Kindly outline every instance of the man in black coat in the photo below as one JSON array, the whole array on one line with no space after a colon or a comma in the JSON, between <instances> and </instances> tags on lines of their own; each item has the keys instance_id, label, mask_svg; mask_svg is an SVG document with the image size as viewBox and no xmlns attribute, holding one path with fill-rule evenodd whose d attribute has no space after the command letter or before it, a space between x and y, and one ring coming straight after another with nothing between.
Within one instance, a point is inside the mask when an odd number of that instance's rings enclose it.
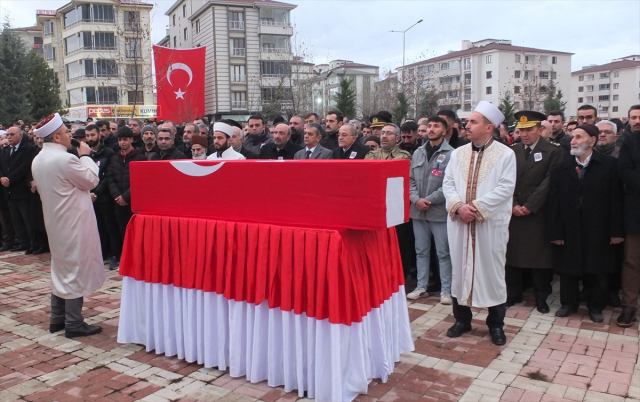
<instances>
[{"instance_id":1,"label":"man in black coat","mask_svg":"<svg viewBox=\"0 0 640 402\"><path fill-rule=\"evenodd\" d=\"M134 139L132 130L126 126L119 128L117 134L120 151L112 156L107 171L107 178L110 193L115 202L114 207L115 216L120 230L121 241L123 241L128 223L133 214L130 205L131 201L130 186L130 162L141 161L146 160L144 153L141 149L132 147Z\"/></svg>"},{"instance_id":2,"label":"man in black coat","mask_svg":"<svg viewBox=\"0 0 640 402\"><path fill-rule=\"evenodd\" d=\"M118 143L117 139L116 134L112 132L111 127L111 123L106 120L98 120L95 124L98 128L101 141L104 146L111 149L115 151L114 148L118 147Z\"/></svg>"},{"instance_id":3,"label":"man in black coat","mask_svg":"<svg viewBox=\"0 0 640 402\"><path fill-rule=\"evenodd\" d=\"M332 110L327 113L325 125L325 130L327 135L322 138L319 144L330 150L334 150L339 148L339 142L338 137L339 131L343 124L344 116L341 112L336 110Z\"/></svg>"},{"instance_id":4,"label":"man in black coat","mask_svg":"<svg viewBox=\"0 0 640 402\"><path fill-rule=\"evenodd\" d=\"M167 160L188 159L185 154L178 150L174 145L174 141L175 137L171 130L164 128L159 130L157 138L157 144L160 152L151 155L150 160Z\"/></svg>"},{"instance_id":5,"label":"man in black coat","mask_svg":"<svg viewBox=\"0 0 640 402\"><path fill-rule=\"evenodd\" d=\"M624 185L624 202L625 246L625 255L622 270L622 312L616 322L618 326L626 328L632 326L637 319L638 296L640 291L640 167L640 104L631 107L628 113L629 125L625 133L619 153L618 164L619 173Z\"/></svg>"},{"instance_id":6,"label":"man in black coat","mask_svg":"<svg viewBox=\"0 0 640 402\"><path fill-rule=\"evenodd\" d=\"M571 147L571 136L567 134L563 131L564 121L564 117L562 111L552 111L547 115L547 120L551 125L551 136L549 137L549 141L560 145L564 151L565 155L570 155Z\"/></svg>"},{"instance_id":7,"label":"man in black coat","mask_svg":"<svg viewBox=\"0 0 640 402\"><path fill-rule=\"evenodd\" d=\"M602 312L608 301L608 276L615 271L615 249L613 245L623 243L622 194L622 185L618 177L615 158L605 156L593 150L599 134L598 128L590 124L584 124L574 129L571 144L571 154L575 157L568 157L552 171L550 178L547 220L547 226L551 242L555 245L555 270L560 276L560 299L562 307L555 314L559 317L566 317L577 311L579 304L579 282L581 277L589 289L587 308L592 322L603 322L604 318Z\"/></svg>"},{"instance_id":8,"label":"man in black coat","mask_svg":"<svg viewBox=\"0 0 640 402\"><path fill-rule=\"evenodd\" d=\"M112 149L105 145L97 131L97 126L93 125L89 125L85 130L86 134L86 141L91 149L90 157L96 164L99 170L99 183L91 192L92 200L100 237L103 259L110 258L109 269L113 270L118 267L121 253L122 239L115 215L114 208L114 202L109 190L107 177L106 173L112 158L117 153Z\"/></svg>"},{"instance_id":9,"label":"man in black coat","mask_svg":"<svg viewBox=\"0 0 640 402\"><path fill-rule=\"evenodd\" d=\"M29 254L33 253L32 244L33 233L29 217L29 201L31 193L30 179L31 165L37 151L34 146L18 127L12 127L7 130L7 138L9 142L9 146L2 150L0 165L1 169L0 182L4 189L4 194L8 203L12 224L15 231L18 243L13 247L11 251L25 251Z\"/></svg>"},{"instance_id":10,"label":"man in black coat","mask_svg":"<svg viewBox=\"0 0 640 402\"><path fill-rule=\"evenodd\" d=\"M372 151L371 149L357 140L357 128L352 124L348 123L341 126L338 135L338 141L339 147L333 150L333 159L364 159L367 154Z\"/></svg>"},{"instance_id":11,"label":"man in black coat","mask_svg":"<svg viewBox=\"0 0 640 402\"><path fill-rule=\"evenodd\" d=\"M296 152L303 148L301 146L294 144L290 141L290 127L285 123L279 123L275 128L274 134L272 134L274 142L265 144L260 150L259 159L276 159L280 160L293 159Z\"/></svg>"},{"instance_id":12,"label":"man in black coat","mask_svg":"<svg viewBox=\"0 0 640 402\"><path fill-rule=\"evenodd\" d=\"M510 145L516 156L517 176L513 204L513 213L509 226L509 240L507 245L506 262L507 308L522 301L523 277L525 270L531 270L533 281L533 288L537 310L542 314L550 312L546 300L551 291L551 284L553 277L553 248L545 235L546 215L549 186L549 177L553 168L562 161L564 154L558 144L553 144L541 136L544 129L541 123L547 118L544 114L534 111L519 111L515 116L521 135L522 142Z\"/></svg>"}]
</instances>

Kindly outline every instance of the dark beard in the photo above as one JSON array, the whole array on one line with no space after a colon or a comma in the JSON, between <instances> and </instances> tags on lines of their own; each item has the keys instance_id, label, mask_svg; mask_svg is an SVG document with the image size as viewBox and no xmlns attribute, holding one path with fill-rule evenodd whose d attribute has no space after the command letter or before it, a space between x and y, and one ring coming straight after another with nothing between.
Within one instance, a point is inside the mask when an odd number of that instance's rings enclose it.
<instances>
[{"instance_id":1,"label":"dark beard","mask_svg":"<svg viewBox=\"0 0 640 402\"><path fill-rule=\"evenodd\" d=\"M87 145L89 145L89 147L93 148L100 143L100 140L95 140L97 141L87 141Z\"/></svg>"}]
</instances>

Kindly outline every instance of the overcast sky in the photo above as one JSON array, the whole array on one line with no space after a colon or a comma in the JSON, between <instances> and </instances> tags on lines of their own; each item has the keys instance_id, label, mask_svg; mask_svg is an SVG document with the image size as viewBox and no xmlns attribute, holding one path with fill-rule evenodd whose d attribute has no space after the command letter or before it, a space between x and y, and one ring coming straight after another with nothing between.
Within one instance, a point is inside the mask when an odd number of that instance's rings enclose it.
<instances>
[{"instance_id":1,"label":"overcast sky","mask_svg":"<svg viewBox=\"0 0 640 402\"><path fill-rule=\"evenodd\" d=\"M575 53L572 59L572 72L590 64L604 64L616 58L640 53L640 0L618 1L443 1L303 0L287 1L298 6L291 14L300 42L309 44L313 63L324 63L334 59L347 59L355 62L380 66L382 72L402 65L402 33L389 33L390 30L405 30L420 19L425 20L406 33L406 64L445 53L450 50L460 50L461 40L477 41L488 38L512 40L513 45ZM57 9L68 2L61 0L0 0L0 13L3 20L8 12L14 27L35 25L35 9ZM164 37L169 18L163 14L175 0L156 0L152 18L154 43Z\"/></svg>"}]
</instances>

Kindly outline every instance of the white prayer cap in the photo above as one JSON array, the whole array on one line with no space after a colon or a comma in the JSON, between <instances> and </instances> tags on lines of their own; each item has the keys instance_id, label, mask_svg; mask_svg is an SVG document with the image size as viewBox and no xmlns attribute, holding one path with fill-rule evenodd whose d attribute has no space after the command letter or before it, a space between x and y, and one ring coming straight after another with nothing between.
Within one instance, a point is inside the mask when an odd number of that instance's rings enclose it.
<instances>
[{"instance_id":1,"label":"white prayer cap","mask_svg":"<svg viewBox=\"0 0 640 402\"><path fill-rule=\"evenodd\" d=\"M480 101L476 107L475 111L481 114L491 122L496 128L503 122L505 118L501 111L495 106L491 103L486 101Z\"/></svg>"},{"instance_id":2,"label":"white prayer cap","mask_svg":"<svg viewBox=\"0 0 640 402\"><path fill-rule=\"evenodd\" d=\"M233 128L229 125L225 123L221 122L218 122L214 123L214 132L217 131L221 132L225 134L229 137L232 137L234 132L233 133Z\"/></svg>"},{"instance_id":3,"label":"white prayer cap","mask_svg":"<svg viewBox=\"0 0 640 402\"><path fill-rule=\"evenodd\" d=\"M47 137L52 134L61 127L64 123L58 112L47 117L36 126L33 132L38 136L42 138Z\"/></svg>"}]
</instances>

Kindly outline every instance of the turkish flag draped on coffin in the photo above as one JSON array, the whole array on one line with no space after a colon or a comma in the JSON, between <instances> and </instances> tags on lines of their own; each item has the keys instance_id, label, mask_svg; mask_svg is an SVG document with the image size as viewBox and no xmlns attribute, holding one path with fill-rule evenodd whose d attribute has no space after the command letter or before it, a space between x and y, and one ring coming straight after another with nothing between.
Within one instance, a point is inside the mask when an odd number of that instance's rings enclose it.
<instances>
[{"instance_id":1,"label":"turkish flag draped on coffin","mask_svg":"<svg viewBox=\"0 0 640 402\"><path fill-rule=\"evenodd\" d=\"M204 114L204 75L206 46L192 49L174 49L157 46L153 46L155 62L158 111L158 120L172 120L177 122L190 121Z\"/></svg>"}]
</instances>

